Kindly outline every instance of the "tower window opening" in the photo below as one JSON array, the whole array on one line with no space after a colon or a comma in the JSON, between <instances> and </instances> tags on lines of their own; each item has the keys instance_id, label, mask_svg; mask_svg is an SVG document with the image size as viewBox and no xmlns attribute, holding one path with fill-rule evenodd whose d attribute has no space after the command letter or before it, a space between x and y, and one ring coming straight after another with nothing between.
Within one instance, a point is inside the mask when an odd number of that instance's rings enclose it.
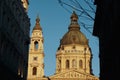
<instances>
[{"instance_id":1,"label":"tower window opening","mask_svg":"<svg viewBox=\"0 0 120 80\"><path fill-rule=\"evenodd\" d=\"M83 68L83 64L82 60L79 60L79 67L82 68Z\"/></svg>"},{"instance_id":2,"label":"tower window opening","mask_svg":"<svg viewBox=\"0 0 120 80\"><path fill-rule=\"evenodd\" d=\"M64 46L62 46L61 49L64 50Z\"/></svg>"},{"instance_id":3,"label":"tower window opening","mask_svg":"<svg viewBox=\"0 0 120 80\"><path fill-rule=\"evenodd\" d=\"M35 50L38 50L38 42L36 40L34 43Z\"/></svg>"},{"instance_id":4,"label":"tower window opening","mask_svg":"<svg viewBox=\"0 0 120 80\"><path fill-rule=\"evenodd\" d=\"M33 75L36 75L37 73L37 68L35 67L33 67Z\"/></svg>"},{"instance_id":5,"label":"tower window opening","mask_svg":"<svg viewBox=\"0 0 120 80\"><path fill-rule=\"evenodd\" d=\"M61 60L59 60L59 68L61 68Z\"/></svg>"},{"instance_id":6,"label":"tower window opening","mask_svg":"<svg viewBox=\"0 0 120 80\"><path fill-rule=\"evenodd\" d=\"M77 67L77 63L75 59L73 59L72 62L72 67L75 68Z\"/></svg>"},{"instance_id":7,"label":"tower window opening","mask_svg":"<svg viewBox=\"0 0 120 80\"><path fill-rule=\"evenodd\" d=\"M71 48L75 49L77 47L74 46Z\"/></svg>"},{"instance_id":8,"label":"tower window opening","mask_svg":"<svg viewBox=\"0 0 120 80\"><path fill-rule=\"evenodd\" d=\"M69 69L70 65L69 60L66 60L66 69Z\"/></svg>"},{"instance_id":9,"label":"tower window opening","mask_svg":"<svg viewBox=\"0 0 120 80\"><path fill-rule=\"evenodd\" d=\"M36 61L37 61L37 58L39 57L33 57L33 60Z\"/></svg>"}]
</instances>

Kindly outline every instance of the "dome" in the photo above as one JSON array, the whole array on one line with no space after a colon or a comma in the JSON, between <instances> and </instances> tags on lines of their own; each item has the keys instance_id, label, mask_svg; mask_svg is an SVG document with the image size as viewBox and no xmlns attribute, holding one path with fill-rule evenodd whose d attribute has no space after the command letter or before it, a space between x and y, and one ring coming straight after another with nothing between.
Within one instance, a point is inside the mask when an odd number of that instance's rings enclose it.
<instances>
[{"instance_id":1,"label":"dome","mask_svg":"<svg viewBox=\"0 0 120 80\"><path fill-rule=\"evenodd\" d=\"M39 22L40 22L40 20L38 16L37 15L36 22L36 23L33 29L34 30L42 30L42 29Z\"/></svg>"},{"instance_id":2,"label":"dome","mask_svg":"<svg viewBox=\"0 0 120 80\"><path fill-rule=\"evenodd\" d=\"M75 44L88 45L88 40L84 34L80 31L80 27L77 21L78 19L78 17L76 13L74 11L73 14L71 16L71 23L69 27L68 26L68 31L63 37L60 42L60 45L64 45Z\"/></svg>"},{"instance_id":3,"label":"dome","mask_svg":"<svg viewBox=\"0 0 120 80\"><path fill-rule=\"evenodd\" d=\"M88 40L87 39L83 33L79 31L68 31L63 37L60 42L61 45L76 44L87 45L88 44Z\"/></svg>"}]
</instances>

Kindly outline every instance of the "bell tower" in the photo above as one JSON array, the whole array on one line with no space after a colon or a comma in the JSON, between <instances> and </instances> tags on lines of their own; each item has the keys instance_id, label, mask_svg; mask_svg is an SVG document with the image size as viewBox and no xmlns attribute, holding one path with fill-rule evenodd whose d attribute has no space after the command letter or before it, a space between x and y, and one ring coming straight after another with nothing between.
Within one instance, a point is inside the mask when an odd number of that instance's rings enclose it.
<instances>
[{"instance_id":1,"label":"bell tower","mask_svg":"<svg viewBox=\"0 0 120 80\"><path fill-rule=\"evenodd\" d=\"M36 21L36 23L33 29L31 39L29 51L28 67L28 71L27 80L32 79L42 78L44 75L44 49L43 45L44 41L42 31L42 29L39 22L40 22L39 16L37 16Z\"/></svg>"}]
</instances>

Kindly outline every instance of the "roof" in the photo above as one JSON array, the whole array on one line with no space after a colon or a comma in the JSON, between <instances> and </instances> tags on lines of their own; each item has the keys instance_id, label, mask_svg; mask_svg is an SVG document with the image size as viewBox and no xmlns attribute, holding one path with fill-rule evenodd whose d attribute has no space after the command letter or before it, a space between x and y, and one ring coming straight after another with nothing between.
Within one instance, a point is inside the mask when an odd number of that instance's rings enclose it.
<instances>
[{"instance_id":1,"label":"roof","mask_svg":"<svg viewBox=\"0 0 120 80\"><path fill-rule=\"evenodd\" d=\"M73 12L70 18L71 18L71 22L69 28L68 26L68 31L63 37L60 42L60 45L64 45L73 44L79 44L84 45L88 44L88 40L84 34L80 31L80 27L77 21L78 21L78 17L76 13L73 11Z\"/></svg>"},{"instance_id":2,"label":"roof","mask_svg":"<svg viewBox=\"0 0 120 80\"><path fill-rule=\"evenodd\" d=\"M36 22L36 23L33 29L34 30L42 30L42 29L39 22L40 22L40 20L38 16L37 15Z\"/></svg>"}]
</instances>

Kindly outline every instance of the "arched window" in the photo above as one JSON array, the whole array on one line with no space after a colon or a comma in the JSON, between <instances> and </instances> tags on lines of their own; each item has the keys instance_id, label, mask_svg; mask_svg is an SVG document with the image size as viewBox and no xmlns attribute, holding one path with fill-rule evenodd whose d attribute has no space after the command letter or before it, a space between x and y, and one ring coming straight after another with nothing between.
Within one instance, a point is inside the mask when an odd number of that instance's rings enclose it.
<instances>
[{"instance_id":1,"label":"arched window","mask_svg":"<svg viewBox=\"0 0 120 80\"><path fill-rule=\"evenodd\" d=\"M88 66L90 66L91 68L90 61L91 60L88 60L88 64L87 62Z\"/></svg>"},{"instance_id":2,"label":"arched window","mask_svg":"<svg viewBox=\"0 0 120 80\"><path fill-rule=\"evenodd\" d=\"M83 64L82 60L79 60L79 67L82 68L83 68Z\"/></svg>"},{"instance_id":3,"label":"arched window","mask_svg":"<svg viewBox=\"0 0 120 80\"><path fill-rule=\"evenodd\" d=\"M35 67L33 67L33 75L36 75L37 73L37 68Z\"/></svg>"},{"instance_id":4,"label":"arched window","mask_svg":"<svg viewBox=\"0 0 120 80\"><path fill-rule=\"evenodd\" d=\"M61 68L61 60L59 60L59 68Z\"/></svg>"},{"instance_id":5,"label":"arched window","mask_svg":"<svg viewBox=\"0 0 120 80\"><path fill-rule=\"evenodd\" d=\"M34 43L35 50L38 50L38 42L36 40Z\"/></svg>"},{"instance_id":6,"label":"arched window","mask_svg":"<svg viewBox=\"0 0 120 80\"><path fill-rule=\"evenodd\" d=\"M72 68L76 68L77 67L77 63L75 59L73 59L72 62Z\"/></svg>"},{"instance_id":7,"label":"arched window","mask_svg":"<svg viewBox=\"0 0 120 80\"><path fill-rule=\"evenodd\" d=\"M69 65L69 60L66 60L66 69L69 69L70 63Z\"/></svg>"}]
</instances>

